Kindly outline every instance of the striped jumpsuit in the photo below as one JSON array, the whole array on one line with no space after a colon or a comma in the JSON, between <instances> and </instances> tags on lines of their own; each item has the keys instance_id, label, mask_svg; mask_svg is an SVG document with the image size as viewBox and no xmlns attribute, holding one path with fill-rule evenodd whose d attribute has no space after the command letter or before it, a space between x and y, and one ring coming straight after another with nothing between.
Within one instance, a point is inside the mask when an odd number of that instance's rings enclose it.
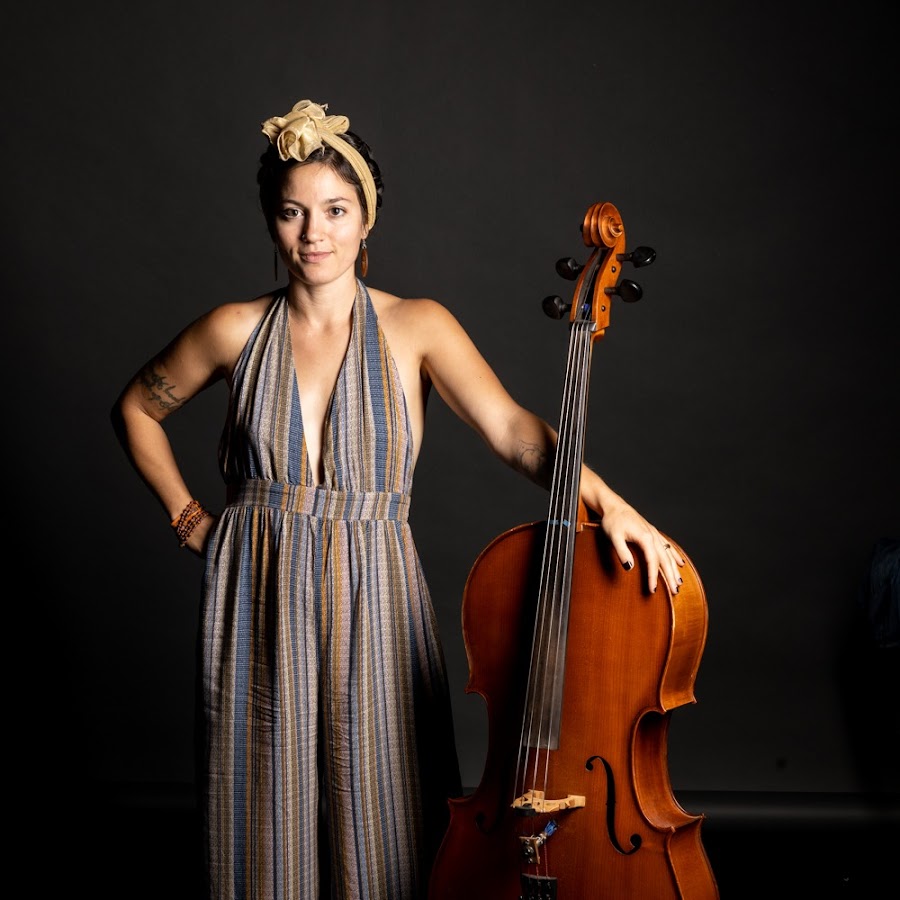
<instances>
[{"instance_id":1,"label":"striped jumpsuit","mask_svg":"<svg viewBox=\"0 0 900 900\"><path fill-rule=\"evenodd\" d=\"M207 547L201 626L203 739L201 773L210 900L421 900L426 896L429 865L447 824L447 797L461 793L444 664L434 613L408 523L412 470L412 441L403 388L364 284L358 281L350 340L326 417L323 441L324 483L316 486L307 457L285 296L277 295L253 332L236 367L219 457L229 499Z\"/></svg>"}]
</instances>

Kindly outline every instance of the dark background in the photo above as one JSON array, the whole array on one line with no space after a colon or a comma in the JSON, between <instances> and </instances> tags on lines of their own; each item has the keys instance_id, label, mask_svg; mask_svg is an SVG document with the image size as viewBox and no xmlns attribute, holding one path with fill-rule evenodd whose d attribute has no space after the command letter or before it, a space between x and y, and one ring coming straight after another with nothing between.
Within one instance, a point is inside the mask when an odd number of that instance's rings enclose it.
<instances>
[{"instance_id":1,"label":"dark background","mask_svg":"<svg viewBox=\"0 0 900 900\"><path fill-rule=\"evenodd\" d=\"M178 548L164 513L128 466L108 423L108 408L132 372L188 322L220 302L249 298L272 288L272 252L254 190L262 121L305 97L327 104L370 143L385 173L385 205L369 244L371 284L403 296L434 296L458 317L514 396L557 424L568 328L541 313L542 297L573 290L553 270L559 256L587 257L577 227L592 202L611 200L622 213L630 247L649 243L659 254L653 267L630 273L645 289L640 304L616 304L607 336L595 346L586 457L611 485L688 551L706 586L711 627L696 686L698 703L674 712L668 750L673 788L689 809L725 823L783 819L783 809L866 822L900 790L896 650L882 645L861 612L860 595L877 541L900 538L900 473L896 439L900 377L896 273L896 69L880 4L559 2L554 4L386 2L347 4L159 2L146 6L57 3L12 12L3 34L3 212L9 526L11 691L24 799L16 814L97 848L110 838L92 819L98 809L186 804L192 778L194 660L201 562ZM435 396L417 472L411 518L446 644L464 785L478 785L485 751L486 717L481 699L464 693L468 670L458 617L465 578L479 551L506 528L546 516L546 495L503 467ZM214 508L223 500L215 456L226 396L221 384L171 420L170 433L195 496Z\"/></svg>"}]
</instances>

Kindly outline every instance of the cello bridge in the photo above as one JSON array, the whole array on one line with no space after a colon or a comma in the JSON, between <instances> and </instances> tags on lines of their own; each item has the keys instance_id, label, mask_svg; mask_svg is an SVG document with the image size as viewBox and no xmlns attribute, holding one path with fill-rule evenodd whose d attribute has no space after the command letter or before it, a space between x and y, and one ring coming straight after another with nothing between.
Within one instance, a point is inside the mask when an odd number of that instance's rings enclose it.
<instances>
[{"instance_id":1,"label":"cello bridge","mask_svg":"<svg viewBox=\"0 0 900 900\"><path fill-rule=\"evenodd\" d=\"M563 810L586 807L586 796L569 794L566 798L554 800L545 800L545 792L538 790L530 790L512 802L512 807L518 814L530 816L540 813L546 813L559 812Z\"/></svg>"}]
</instances>

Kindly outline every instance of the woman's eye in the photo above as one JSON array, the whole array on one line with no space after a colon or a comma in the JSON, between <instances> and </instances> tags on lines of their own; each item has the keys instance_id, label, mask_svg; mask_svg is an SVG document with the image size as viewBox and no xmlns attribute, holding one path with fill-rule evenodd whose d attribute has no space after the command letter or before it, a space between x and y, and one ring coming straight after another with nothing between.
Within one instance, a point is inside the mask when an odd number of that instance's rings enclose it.
<instances>
[{"instance_id":1,"label":"woman's eye","mask_svg":"<svg viewBox=\"0 0 900 900\"><path fill-rule=\"evenodd\" d=\"M341 216L345 214L344 208L340 207L331 207L330 214L335 217Z\"/></svg>"},{"instance_id":2,"label":"woman's eye","mask_svg":"<svg viewBox=\"0 0 900 900\"><path fill-rule=\"evenodd\" d=\"M290 219L297 218L300 214L300 210L295 208L286 208L281 211L281 215L283 218Z\"/></svg>"}]
</instances>

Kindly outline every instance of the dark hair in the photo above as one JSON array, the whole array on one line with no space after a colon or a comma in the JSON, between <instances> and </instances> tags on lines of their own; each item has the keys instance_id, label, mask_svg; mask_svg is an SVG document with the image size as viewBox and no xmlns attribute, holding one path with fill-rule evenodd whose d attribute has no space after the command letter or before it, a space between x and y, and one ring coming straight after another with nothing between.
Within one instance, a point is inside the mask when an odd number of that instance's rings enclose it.
<instances>
[{"instance_id":1,"label":"dark hair","mask_svg":"<svg viewBox=\"0 0 900 900\"><path fill-rule=\"evenodd\" d=\"M260 157L260 165L257 175L260 203L270 235L274 238L274 220L280 204L282 187L288 172L296 166L314 162L322 163L333 169L337 175L355 188L365 219L367 206L361 182L350 162L340 153L328 144L313 152L303 163L292 159L285 161L281 159L275 146L271 144ZM372 174L376 189L376 211L382 207L383 183L379 167L368 145L355 133L348 131L339 136L360 153Z\"/></svg>"}]
</instances>

